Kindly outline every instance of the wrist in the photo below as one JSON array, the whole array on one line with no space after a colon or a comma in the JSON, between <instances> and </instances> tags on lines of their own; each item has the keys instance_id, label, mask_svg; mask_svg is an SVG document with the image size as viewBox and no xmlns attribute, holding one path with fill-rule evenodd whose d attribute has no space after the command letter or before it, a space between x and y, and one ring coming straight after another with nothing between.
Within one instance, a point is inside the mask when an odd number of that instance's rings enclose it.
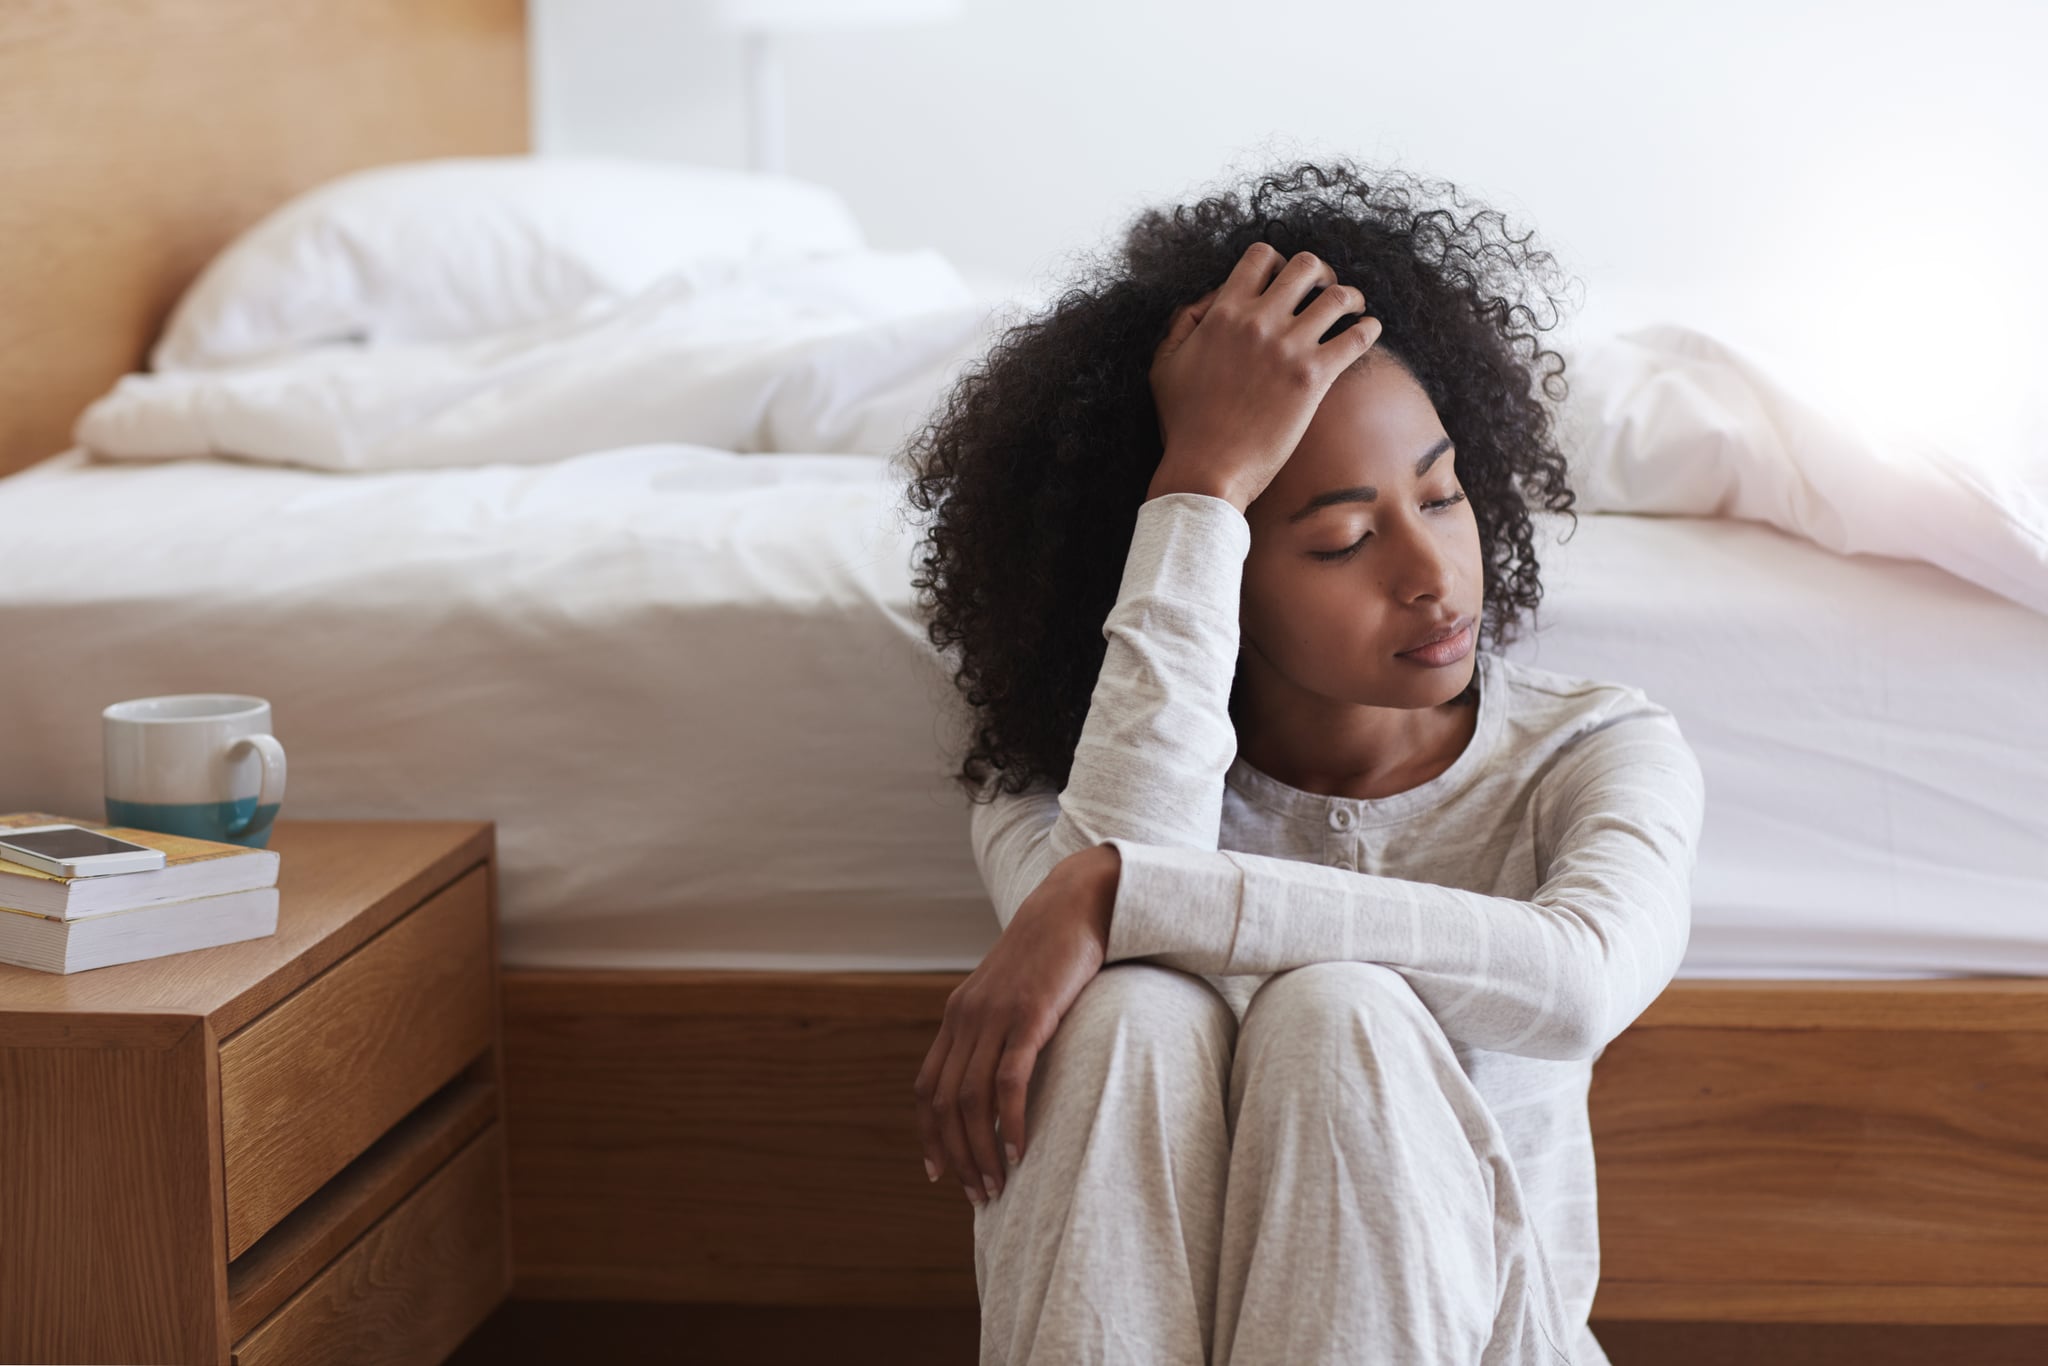
<instances>
[{"instance_id":1,"label":"wrist","mask_svg":"<svg viewBox=\"0 0 2048 1366\"><path fill-rule=\"evenodd\" d=\"M1168 460L1163 460L1147 489L1146 502L1173 493L1196 493L1221 499L1232 504L1240 513L1244 512L1251 500L1242 496L1229 480L1212 474L1203 474L1178 468Z\"/></svg>"},{"instance_id":2,"label":"wrist","mask_svg":"<svg viewBox=\"0 0 2048 1366\"><path fill-rule=\"evenodd\" d=\"M1109 938L1121 873L1121 854L1114 845L1106 843L1096 846L1101 867L1096 874L1097 891L1093 903L1095 917L1093 925L1106 950Z\"/></svg>"}]
</instances>

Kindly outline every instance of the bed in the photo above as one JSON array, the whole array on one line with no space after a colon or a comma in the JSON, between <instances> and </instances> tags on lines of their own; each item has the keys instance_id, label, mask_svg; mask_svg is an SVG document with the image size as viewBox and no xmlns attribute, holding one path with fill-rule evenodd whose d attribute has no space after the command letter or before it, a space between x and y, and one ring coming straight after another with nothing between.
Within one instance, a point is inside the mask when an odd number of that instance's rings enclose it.
<instances>
[{"instance_id":1,"label":"bed","mask_svg":"<svg viewBox=\"0 0 2048 1366\"><path fill-rule=\"evenodd\" d=\"M77 698L175 691L218 677L271 698L294 759L293 808L344 817L469 815L497 822L504 960L511 969L966 972L997 933L968 845L966 807L944 776L961 717L916 618L901 473L889 459L656 444L539 463L346 475L209 458L117 465L72 448L1 484L0 611L11 639L67 641L62 675L20 675L4 686L17 726L0 745L6 795L97 811L97 712ZM1712 790L1683 978L2048 973L2048 802L2048 719L2028 706L2048 665L2048 618L1923 562L1834 554L1769 526L1723 518L1598 515L1543 522L1547 604L1508 656L1567 674L1634 679L1679 716ZM29 567L62 561L63 579L30 579Z\"/></svg>"},{"instance_id":2,"label":"bed","mask_svg":"<svg viewBox=\"0 0 2048 1366\"><path fill-rule=\"evenodd\" d=\"M973 1307L968 1207L921 1178L909 1089L947 996L995 933L945 763L960 717L911 610L900 468L873 448L992 323L998 297L960 294L933 260L877 261L931 283L931 311L873 321L857 357L821 331L816 354L869 366L868 408L798 387L711 424L610 429L554 455L442 436L469 466L357 471L205 457L86 458L73 423L142 363L201 266L264 212L343 171L417 158L526 148L522 7L441 0L426 5L292 8L353 55L338 101L369 72L418 97L404 117L308 118L299 83L313 69L264 22L33 10L1 20L0 109L17 114L1 225L34 248L0 262L0 496L0 639L23 643L0 678L0 808L98 813L97 710L118 697L226 686L270 697L293 763L290 816L474 817L498 822L515 1287L523 1300ZM1601 1171L1601 1321L2048 1326L2048 718L2038 712L2048 619L2022 556L1987 559L1983 534L1913 557L1793 534L1732 497L1723 516L1682 515L1639 488L1565 539L1548 521L1540 629L1507 652L1547 668L1629 680L1672 708L1701 757L1709 791L1691 945L1679 979L1599 1060L1591 1104ZM89 122L24 117L74 98L61 73L135 63L124 114L183 107L208 71L265 70L267 81L232 87L237 120L283 130L250 155L206 121L182 136L71 157ZM99 411L107 445L142 429L135 405ZM462 71L460 100L429 95L428 59ZM186 63L141 62L171 44ZM168 160L186 192L161 192Z\"/></svg>"}]
</instances>

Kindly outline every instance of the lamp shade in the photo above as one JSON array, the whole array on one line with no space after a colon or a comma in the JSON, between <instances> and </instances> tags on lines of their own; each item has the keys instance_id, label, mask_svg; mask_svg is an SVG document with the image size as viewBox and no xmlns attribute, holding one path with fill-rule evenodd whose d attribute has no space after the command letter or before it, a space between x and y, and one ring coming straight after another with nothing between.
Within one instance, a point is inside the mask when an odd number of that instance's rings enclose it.
<instances>
[{"instance_id":1,"label":"lamp shade","mask_svg":"<svg viewBox=\"0 0 2048 1366\"><path fill-rule=\"evenodd\" d=\"M712 26L724 30L792 32L834 29L852 29L935 22L959 16L965 0L712 0Z\"/></svg>"}]
</instances>

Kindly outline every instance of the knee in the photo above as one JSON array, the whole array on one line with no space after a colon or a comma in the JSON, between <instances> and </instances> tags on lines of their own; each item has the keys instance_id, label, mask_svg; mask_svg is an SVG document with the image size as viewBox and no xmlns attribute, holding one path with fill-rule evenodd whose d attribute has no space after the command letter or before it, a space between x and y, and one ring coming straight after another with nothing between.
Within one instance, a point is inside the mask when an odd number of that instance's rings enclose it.
<instances>
[{"instance_id":1,"label":"knee","mask_svg":"<svg viewBox=\"0 0 2048 1366\"><path fill-rule=\"evenodd\" d=\"M1260 986L1247 1010L1245 1024L1248 1031L1255 1017L1260 1023L1260 1033L1299 1039L1328 1038L1341 1026L1357 1022L1360 1037L1372 1044L1387 1044L1404 1037L1441 1035L1440 1027L1405 978L1392 968L1378 963L1343 961L1311 964L1274 975Z\"/></svg>"},{"instance_id":2,"label":"knee","mask_svg":"<svg viewBox=\"0 0 2048 1366\"><path fill-rule=\"evenodd\" d=\"M1154 964L1128 962L1105 966L1080 992L1057 1029L1050 1048L1085 1043L1086 1047L1113 1046L1120 1052L1158 1062L1162 1066L1227 1075L1238 1023L1229 1005L1215 989L1200 977Z\"/></svg>"},{"instance_id":3,"label":"knee","mask_svg":"<svg viewBox=\"0 0 2048 1366\"><path fill-rule=\"evenodd\" d=\"M1278 973L1260 985L1246 1011L1234 1057L1230 1099L1233 1132L1248 1102L1260 1121L1306 1131L1351 1132L1395 1123L1424 1122L1419 1098L1429 1089L1452 1085L1459 1064L1440 1027L1401 974L1381 964L1331 961Z\"/></svg>"}]
</instances>

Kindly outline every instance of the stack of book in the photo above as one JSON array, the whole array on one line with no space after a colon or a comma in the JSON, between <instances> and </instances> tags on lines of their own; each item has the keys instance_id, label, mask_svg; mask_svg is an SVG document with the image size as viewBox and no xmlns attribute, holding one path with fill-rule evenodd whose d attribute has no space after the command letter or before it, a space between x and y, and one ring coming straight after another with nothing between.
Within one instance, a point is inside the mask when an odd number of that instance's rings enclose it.
<instances>
[{"instance_id":1,"label":"stack of book","mask_svg":"<svg viewBox=\"0 0 2048 1366\"><path fill-rule=\"evenodd\" d=\"M275 932L279 902L277 883L281 855L275 851L94 823L37 812L0 814L0 828L71 823L165 852L166 866L153 870L86 877L61 877L0 858L0 962L56 973L67 973L267 936Z\"/></svg>"}]
</instances>

